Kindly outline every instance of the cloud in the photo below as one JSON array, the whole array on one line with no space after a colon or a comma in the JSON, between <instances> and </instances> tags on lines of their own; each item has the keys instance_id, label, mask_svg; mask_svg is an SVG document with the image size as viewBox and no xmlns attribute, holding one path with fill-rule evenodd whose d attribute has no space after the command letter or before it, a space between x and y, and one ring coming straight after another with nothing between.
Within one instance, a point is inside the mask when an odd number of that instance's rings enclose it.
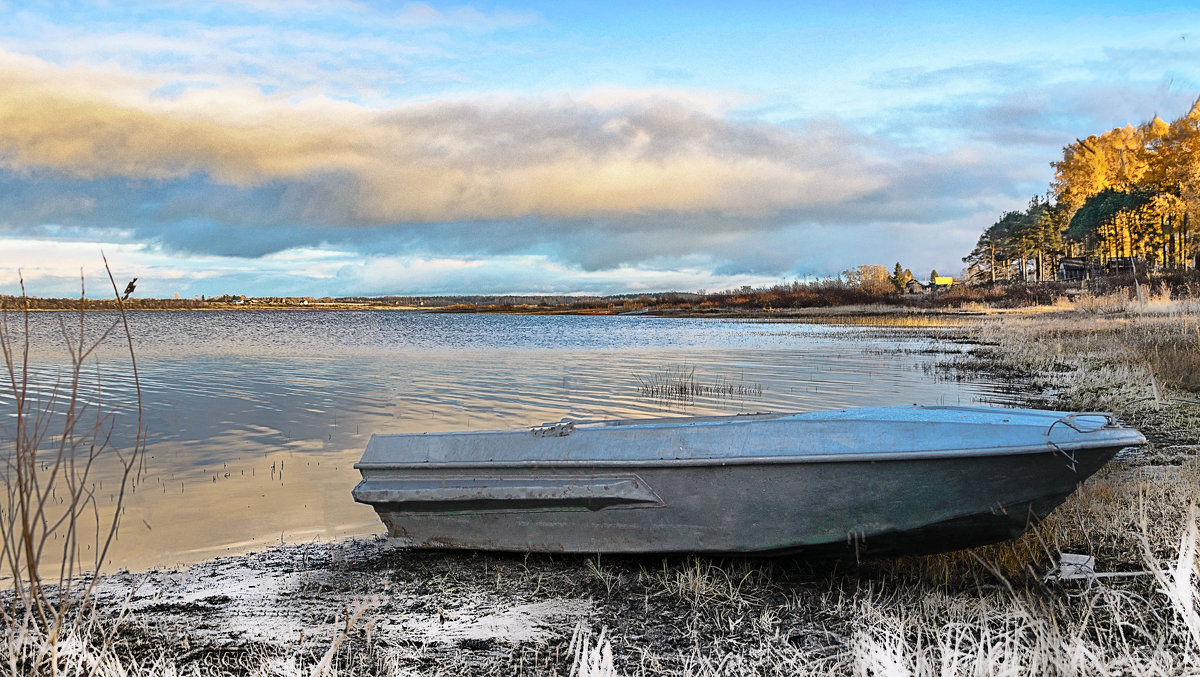
<instances>
[{"instance_id":1,"label":"cloud","mask_svg":"<svg viewBox=\"0 0 1200 677\"><path fill-rule=\"evenodd\" d=\"M622 270L631 283L649 266L664 280L668 262L703 262L723 280L834 273L847 265L832 254L833 244L888 234L901 243L923 231L915 223L940 224L975 232L1006 205L1019 206L1046 178L985 143L958 144L946 150L924 150L858 132L830 117L777 124L737 117L725 95L690 91L593 90L581 96L477 96L374 108L320 97L273 96L244 88L213 87L161 98L162 81L86 69L6 68L0 63L0 234L46 238L56 233L154 248L165 256L269 257L281 252L327 250L371 258L407 255L427 260L535 256L557 263L576 277L560 278L544 270L539 284L615 286ZM458 279L499 290L506 266L497 264ZM943 239L910 246L917 257L958 260L941 252ZM368 285L374 277L338 277Z\"/></svg>"},{"instance_id":2,"label":"cloud","mask_svg":"<svg viewBox=\"0 0 1200 677\"><path fill-rule=\"evenodd\" d=\"M885 70L868 77L868 83L875 88L908 92L914 90L931 90L956 92L967 91L1011 91L1015 83L1043 81L1045 74L1046 66L1029 62L1012 63L989 61L978 61L933 69L918 67L910 67Z\"/></svg>"},{"instance_id":3,"label":"cloud","mask_svg":"<svg viewBox=\"0 0 1200 677\"><path fill-rule=\"evenodd\" d=\"M42 172L77 180L180 181L199 176L213 185L253 190L270 185L285 185L277 205L291 219L311 225L348 225L512 219L531 217L572 219L670 214L710 214L761 217L804 206L839 203L879 188L881 178L870 173L871 162L853 140L818 127L795 131L764 123L727 119L667 97L651 97L610 107L570 99L438 101L380 111L319 101L297 105L246 92L197 94L183 102L135 104L90 92L0 74L10 84L0 91L0 167L16 174ZM206 105L219 98L220 110Z\"/></svg>"},{"instance_id":4,"label":"cloud","mask_svg":"<svg viewBox=\"0 0 1200 677\"><path fill-rule=\"evenodd\" d=\"M572 293L612 293L618 291L692 290L704 287L721 288L769 282L770 278L746 275L713 275L709 260L673 257L642 266L625 266L603 270L590 271L563 264L545 256L522 254L487 258L391 256L374 257L347 265L338 271L337 284L347 289L371 289L377 294L454 294L465 288L481 294L523 294L562 293L567 283Z\"/></svg>"},{"instance_id":5,"label":"cloud","mask_svg":"<svg viewBox=\"0 0 1200 677\"><path fill-rule=\"evenodd\" d=\"M1056 54L1050 59L1039 59L1035 52L1005 60L970 60L941 68L917 66L881 69L864 80L871 88L886 91L892 104L881 132L892 138L922 139L951 137L956 145L964 140L989 142L1005 149L1023 146L1049 153L1042 162L1050 162L1059 148L1075 138L1131 123L1146 122L1155 112L1164 117L1178 115L1189 108L1196 95L1196 50L1182 47L1177 35L1155 28L1150 39L1132 43L1140 46L1083 49Z\"/></svg>"},{"instance_id":6,"label":"cloud","mask_svg":"<svg viewBox=\"0 0 1200 677\"><path fill-rule=\"evenodd\" d=\"M8 52L24 54L76 71L121 70L160 80L159 97L197 89L250 89L304 97L321 95L368 103L394 102L397 96L424 96L463 85L477 75L470 64L526 47L523 40L506 45L515 29L537 30L542 19L537 13L478 9L468 6L438 8L425 3L273 2L144 3L133 0L114 13L95 7L10 13L0 25L0 42Z\"/></svg>"}]
</instances>

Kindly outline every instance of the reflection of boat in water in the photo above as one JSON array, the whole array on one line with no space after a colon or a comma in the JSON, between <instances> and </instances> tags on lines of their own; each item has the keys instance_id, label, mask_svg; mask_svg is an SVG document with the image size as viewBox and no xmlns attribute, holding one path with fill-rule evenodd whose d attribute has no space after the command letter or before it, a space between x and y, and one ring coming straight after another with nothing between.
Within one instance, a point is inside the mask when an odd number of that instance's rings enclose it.
<instances>
[{"instance_id":1,"label":"reflection of boat in water","mask_svg":"<svg viewBox=\"0 0 1200 677\"><path fill-rule=\"evenodd\" d=\"M410 547L617 553L667 552L772 554L795 552L861 553L936 552L994 542L1019 535L1033 519L1044 517L1122 448L1146 443L1144 437L1106 414L968 407L911 406L860 408L808 413L575 422L567 421L524 430L372 436L358 467L364 477L353 492L355 500L373 505L393 537Z\"/></svg>"}]
</instances>

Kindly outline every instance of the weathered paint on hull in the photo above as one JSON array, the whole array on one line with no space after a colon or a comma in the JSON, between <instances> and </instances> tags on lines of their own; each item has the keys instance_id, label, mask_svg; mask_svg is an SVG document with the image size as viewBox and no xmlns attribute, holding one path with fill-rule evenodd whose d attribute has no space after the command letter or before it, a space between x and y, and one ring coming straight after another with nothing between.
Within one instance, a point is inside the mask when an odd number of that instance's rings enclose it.
<instances>
[{"instance_id":1,"label":"weathered paint on hull","mask_svg":"<svg viewBox=\"0 0 1200 677\"><path fill-rule=\"evenodd\" d=\"M1048 453L1022 460L1018 473L1010 457L858 463L631 468L625 474L639 478L667 500L654 506L620 508L481 506L465 511L415 511L402 504L375 504L390 534L404 545L417 548L596 553L666 552L778 554L812 552L873 554L939 552L1006 540L1022 533L1032 519L1043 518L1075 489L1076 485L1110 459L1119 449L1109 448L1076 455L1074 472L1063 457ZM574 480L591 475L608 478L623 475L617 467L571 469ZM454 475L432 471L429 478L407 473L408 477L452 484Z\"/></svg>"},{"instance_id":2,"label":"weathered paint on hull","mask_svg":"<svg viewBox=\"0 0 1200 677\"><path fill-rule=\"evenodd\" d=\"M407 547L593 553L887 554L940 552L1000 541L1019 535L1032 521L1046 516L1076 488L1124 447L1145 442L1137 432L1121 427L1079 431L1053 423L1066 415L1024 411L1025 426L1043 437L982 446L969 452L937 449L940 439L970 436L959 428L997 415L982 409L881 408L861 411L873 419L853 433L839 433L824 419L804 414L789 441L804 453L765 455L757 448L747 457L704 448L704 435L717 435L721 446L747 445L780 420L770 419L737 428L689 428L684 422L639 434L633 421L609 430L593 431L589 443L547 440L536 444L557 445L567 459L521 457L510 435L403 436L372 443L359 466L365 478L355 490L355 499L374 505L391 536ZM870 453L862 445L881 442L873 426L911 436L922 429L930 439L901 453ZM501 458L470 463L461 458L473 438L493 442L488 453ZM657 440L670 447L699 449L675 459L647 446ZM909 412L930 417L926 427L891 421ZM394 463L382 460L393 443L402 443L409 455ZM447 441L461 449L434 459ZM1018 411L996 421L1020 418ZM830 415L844 421L845 410Z\"/></svg>"}]
</instances>

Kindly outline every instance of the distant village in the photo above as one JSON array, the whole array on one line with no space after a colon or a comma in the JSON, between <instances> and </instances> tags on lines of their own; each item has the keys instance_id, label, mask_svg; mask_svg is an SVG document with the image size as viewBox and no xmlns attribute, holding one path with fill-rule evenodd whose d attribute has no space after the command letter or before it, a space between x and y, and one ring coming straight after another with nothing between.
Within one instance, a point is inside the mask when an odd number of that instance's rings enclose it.
<instances>
[{"instance_id":1,"label":"distant village","mask_svg":"<svg viewBox=\"0 0 1200 677\"><path fill-rule=\"evenodd\" d=\"M936 270L921 280L897 263L891 273L882 265L860 265L837 276L756 288L748 286L720 291L668 292L604 295L435 295L319 297L309 296L251 296L240 294L164 298L142 297L134 293L124 298L86 299L83 303L87 309L172 310L397 310L436 312L480 312L604 314L711 314L726 311L778 311L782 309L817 308L871 304L949 307L962 303L985 302L1019 305L1053 302L1055 297L1078 294L1089 285L1109 290L1114 287L1156 283L1182 289L1200 285L1195 259L1166 267L1141 257L1108 256L1064 256L1057 258L1052 272L1019 258L1009 261L996 260L983 275L978 268L968 267L957 277L938 274ZM80 298L52 298L0 295L0 310L79 310Z\"/></svg>"},{"instance_id":2,"label":"distant village","mask_svg":"<svg viewBox=\"0 0 1200 677\"><path fill-rule=\"evenodd\" d=\"M1078 294L1089 288L1104 293L1120 287L1158 285L1183 291L1200 286L1200 275L1192 265L1164 268L1133 257L1064 257L1058 260L1053 279L1038 281L1012 275L993 281L941 275L934 271L921 280L897 263L891 273L882 265L861 265L834 277L757 287L746 286L722 291L668 292L607 295L462 295L313 297L225 295L188 298L143 298L135 293L127 298L86 299L82 306L91 310L232 310L236 311L391 310L450 313L599 314L714 315L775 314L806 309L827 309L858 306L906 306L914 308L957 308L974 303L1008 307L1053 303L1058 298ZM0 296L0 310L79 310L79 299Z\"/></svg>"}]
</instances>

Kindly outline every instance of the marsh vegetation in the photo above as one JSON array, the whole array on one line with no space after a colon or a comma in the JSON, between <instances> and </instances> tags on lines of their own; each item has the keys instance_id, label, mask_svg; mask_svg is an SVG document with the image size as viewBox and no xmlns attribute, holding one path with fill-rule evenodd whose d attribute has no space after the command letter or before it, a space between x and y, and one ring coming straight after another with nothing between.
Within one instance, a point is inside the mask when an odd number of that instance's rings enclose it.
<instances>
[{"instance_id":1,"label":"marsh vegetation","mask_svg":"<svg viewBox=\"0 0 1200 677\"><path fill-rule=\"evenodd\" d=\"M742 379L732 381L722 374L707 380L697 380L695 366L667 365L659 368L645 375L634 374L642 397L666 403L677 402L693 402L699 397L720 398L750 398L761 397L763 393L762 383L748 383Z\"/></svg>"}]
</instances>

